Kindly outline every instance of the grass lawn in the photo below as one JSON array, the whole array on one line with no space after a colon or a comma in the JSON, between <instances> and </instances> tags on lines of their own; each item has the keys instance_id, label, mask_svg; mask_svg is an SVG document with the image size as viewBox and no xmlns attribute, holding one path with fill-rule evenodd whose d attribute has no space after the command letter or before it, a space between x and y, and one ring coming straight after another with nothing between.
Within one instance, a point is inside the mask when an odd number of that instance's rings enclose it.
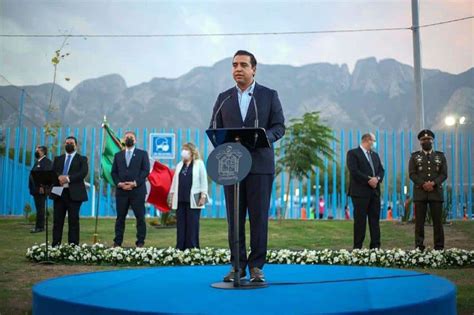
<instances>
[{"instance_id":1,"label":"grass lawn","mask_svg":"<svg viewBox=\"0 0 474 315\"><path fill-rule=\"evenodd\" d=\"M33 227L20 218L0 218L0 314L31 314L32 287L36 282L53 277L68 274L100 270L124 268L111 266L55 265L51 266L34 264L27 261L25 257L26 249L36 243L44 242L44 233L30 234L29 230ZM271 221L269 227L269 248L310 249L318 249L329 248L334 249L351 248L352 240L352 221L304 221L289 220L280 222ZM458 310L460 314L474 314L474 267L463 269L435 270L422 270L426 272L447 278L456 284L458 289ZM412 249L414 242L414 228L412 224L404 225L393 222L381 222L382 248L397 248ZM446 248L455 247L474 250L474 222L458 222L445 226ZM227 247L227 227L224 219L202 219L201 224L201 247ZM158 229L148 226L146 244L148 246L162 247L175 246L176 230L172 228ZM99 224L99 238L102 243L112 244L115 219L100 219ZM94 228L94 219L81 219L81 243L92 243ZM135 236L134 218L127 221L124 246L134 246ZM432 227L426 226L427 245L433 248L432 237ZM67 241L67 223L63 234Z\"/></svg>"}]
</instances>

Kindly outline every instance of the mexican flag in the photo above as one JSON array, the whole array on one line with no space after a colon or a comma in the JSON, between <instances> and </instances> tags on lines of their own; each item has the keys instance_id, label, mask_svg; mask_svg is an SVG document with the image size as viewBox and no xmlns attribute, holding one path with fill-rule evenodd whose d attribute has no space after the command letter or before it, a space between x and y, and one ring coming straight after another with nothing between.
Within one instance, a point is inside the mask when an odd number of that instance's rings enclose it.
<instances>
[{"instance_id":1,"label":"mexican flag","mask_svg":"<svg viewBox=\"0 0 474 315\"><path fill-rule=\"evenodd\" d=\"M115 154L121 151L124 147L123 143L120 140L109 126L104 118L104 122L101 127L104 128L105 133L104 142L104 150L101 157L101 167L102 171L101 175L107 182L113 186L116 186L112 178L111 173L112 166Z\"/></svg>"}]
</instances>

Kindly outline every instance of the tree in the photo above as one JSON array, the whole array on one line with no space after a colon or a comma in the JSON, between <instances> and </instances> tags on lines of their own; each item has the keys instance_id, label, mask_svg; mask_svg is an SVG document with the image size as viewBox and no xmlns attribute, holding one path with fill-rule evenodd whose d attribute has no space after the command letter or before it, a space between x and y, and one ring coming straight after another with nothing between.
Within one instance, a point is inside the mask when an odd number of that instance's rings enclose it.
<instances>
[{"instance_id":1,"label":"tree","mask_svg":"<svg viewBox=\"0 0 474 315\"><path fill-rule=\"evenodd\" d=\"M53 104L54 89L56 85L57 70L59 65L60 61L65 59L71 53L64 53L63 51L65 47L69 45L68 42L69 36L65 36L61 46L55 51L54 55L51 60L53 67L53 79L51 87L49 102L47 110L47 115L46 122L44 126L46 136L51 136L53 139L50 145L49 150L54 153L57 141L56 142L56 138L58 133L58 129L61 127L61 123L59 119L55 121L50 121L49 116L54 113L59 111L59 106ZM64 79L69 82L70 78L67 77Z\"/></svg>"},{"instance_id":2,"label":"tree","mask_svg":"<svg viewBox=\"0 0 474 315\"><path fill-rule=\"evenodd\" d=\"M288 201L289 187L292 178L302 179L307 176L307 173L311 171L316 167L324 170L324 157L333 158L334 152L331 147L331 141L336 140L331 129L322 122L320 116L320 112L307 112L301 117L290 120L290 125L287 129L288 136L283 140L279 150L283 150L283 154L277 162L277 173L284 172L288 174L286 189L285 205L282 213L277 214L280 219L285 216Z\"/></svg>"}]
</instances>

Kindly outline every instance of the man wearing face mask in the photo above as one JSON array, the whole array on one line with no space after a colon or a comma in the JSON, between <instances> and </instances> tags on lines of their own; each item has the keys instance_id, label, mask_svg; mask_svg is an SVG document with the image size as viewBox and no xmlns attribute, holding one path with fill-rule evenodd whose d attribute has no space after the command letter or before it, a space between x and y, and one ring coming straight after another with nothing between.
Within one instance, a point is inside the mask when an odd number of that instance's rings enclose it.
<instances>
[{"instance_id":1,"label":"man wearing face mask","mask_svg":"<svg viewBox=\"0 0 474 315\"><path fill-rule=\"evenodd\" d=\"M445 156L443 152L433 150L433 141L435 137L434 133L430 130L425 129L420 132L418 136L422 150L413 152L409 161L409 176L414 184L414 194L413 198L416 210L415 225L415 247L424 250L424 227L426 214L428 206L431 212L431 216L433 220L434 240L434 248L438 250L444 249L444 235L442 223L442 210L444 198L443 195L443 183L447 178L447 164Z\"/></svg>"},{"instance_id":2,"label":"man wearing face mask","mask_svg":"<svg viewBox=\"0 0 474 315\"><path fill-rule=\"evenodd\" d=\"M35 228L30 233L36 233L44 231L45 215L45 203L46 197L44 189L35 184L33 177L30 171L29 182L29 190L31 195L33 196L36 210L36 221ZM47 158L47 147L43 146L37 146L34 155L36 160L31 171L42 171L51 170L52 165L52 161Z\"/></svg>"},{"instance_id":3,"label":"man wearing face mask","mask_svg":"<svg viewBox=\"0 0 474 315\"><path fill-rule=\"evenodd\" d=\"M150 164L147 152L139 149L135 147L136 141L136 134L130 130L125 133L125 141L126 149L115 154L111 174L116 186L116 205L117 217L115 227L114 247L122 246L126 217L130 206L134 213L136 220L137 236L136 247L143 247L145 242L146 233L145 212L145 197L147 192L145 183L150 171Z\"/></svg>"},{"instance_id":4,"label":"man wearing face mask","mask_svg":"<svg viewBox=\"0 0 474 315\"><path fill-rule=\"evenodd\" d=\"M80 208L83 202L88 200L87 192L84 181L88 173L88 164L87 157L80 155L77 151L77 139L72 136L66 138L65 143L65 154L55 157L52 168L58 175L59 182L63 189L61 196L50 194L54 200L53 233L53 239L52 246L61 245L63 229L66 213L68 214L68 243L79 244L80 227L79 222L79 218Z\"/></svg>"},{"instance_id":5,"label":"man wearing face mask","mask_svg":"<svg viewBox=\"0 0 474 315\"><path fill-rule=\"evenodd\" d=\"M354 207L354 239L353 248L358 250L362 248L366 233L366 225L368 220L370 233L370 248L380 248L381 244L380 227L379 223L381 203L380 198L380 186L384 176L384 169L378 154L372 150L375 144L375 136L371 133L365 133L361 139L361 145L357 148L348 151L347 156L347 165L350 175L349 194L351 197Z\"/></svg>"}]
</instances>

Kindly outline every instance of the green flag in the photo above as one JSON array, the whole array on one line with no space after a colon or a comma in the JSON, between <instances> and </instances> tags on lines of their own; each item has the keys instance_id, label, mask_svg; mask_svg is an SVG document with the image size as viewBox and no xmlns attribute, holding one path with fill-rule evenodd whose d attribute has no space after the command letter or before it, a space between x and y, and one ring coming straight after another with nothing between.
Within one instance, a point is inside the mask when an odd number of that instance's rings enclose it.
<instances>
[{"instance_id":1,"label":"green flag","mask_svg":"<svg viewBox=\"0 0 474 315\"><path fill-rule=\"evenodd\" d=\"M113 186L115 186L114 182L111 175L111 171L114 157L116 153L122 151L123 145L120 140L104 120L104 122L102 126L105 130L104 147L104 151L102 152L101 161L102 174L101 175L107 182Z\"/></svg>"}]
</instances>

